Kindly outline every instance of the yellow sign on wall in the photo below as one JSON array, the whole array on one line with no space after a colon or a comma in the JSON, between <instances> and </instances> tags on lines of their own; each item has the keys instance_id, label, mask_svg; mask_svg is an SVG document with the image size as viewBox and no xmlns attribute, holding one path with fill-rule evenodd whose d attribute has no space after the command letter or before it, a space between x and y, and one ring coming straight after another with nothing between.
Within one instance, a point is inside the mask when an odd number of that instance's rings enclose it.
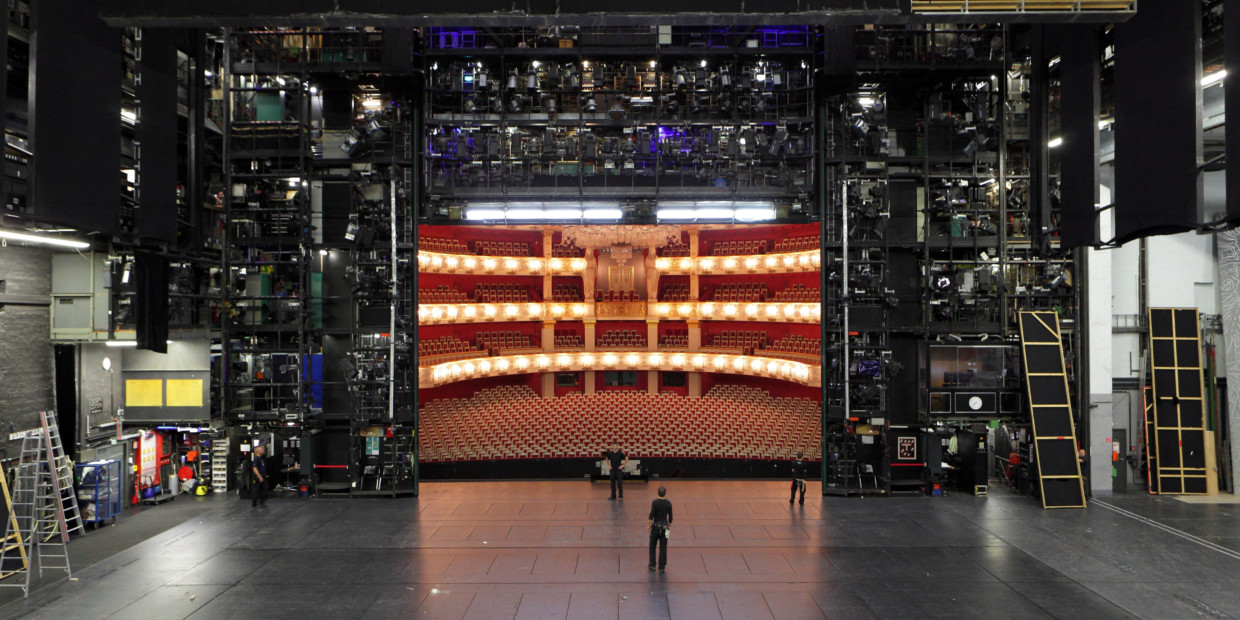
<instances>
[{"instance_id":1,"label":"yellow sign on wall","mask_svg":"<svg viewBox=\"0 0 1240 620\"><path fill-rule=\"evenodd\" d=\"M130 379L125 381L125 399L126 407L160 407L164 406L163 393L163 381L158 379L149 380L145 379Z\"/></svg>"},{"instance_id":2,"label":"yellow sign on wall","mask_svg":"<svg viewBox=\"0 0 1240 620\"><path fill-rule=\"evenodd\" d=\"M169 379L166 381L167 407L203 407L203 379Z\"/></svg>"}]
</instances>

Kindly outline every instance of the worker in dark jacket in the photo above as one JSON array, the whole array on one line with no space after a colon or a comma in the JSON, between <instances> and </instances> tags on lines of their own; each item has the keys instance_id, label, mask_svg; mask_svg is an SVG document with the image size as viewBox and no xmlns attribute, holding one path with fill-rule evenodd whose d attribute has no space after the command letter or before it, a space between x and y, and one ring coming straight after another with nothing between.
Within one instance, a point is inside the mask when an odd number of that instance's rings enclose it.
<instances>
[{"instance_id":1,"label":"worker in dark jacket","mask_svg":"<svg viewBox=\"0 0 1240 620\"><path fill-rule=\"evenodd\" d=\"M251 481L250 490L252 502L252 507L256 507L261 504L265 506L265 486L267 482L265 454L265 446L259 445L254 449L250 466Z\"/></svg>"},{"instance_id":2,"label":"worker in dark jacket","mask_svg":"<svg viewBox=\"0 0 1240 620\"><path fill-rule=\"evenodd\" d=\"M658 561L657 566L659 573L665 572L667 561L667 548L671 525L673 518L673 511L671 502L666 499L666 488L661 486L658 490L658 499L653 500L648 523L648 530L650 531L649 560L648 568L652 571L656 569L656 546L659 547Z\"/></svg>"},{"instance_id":3,"label":"worker in dark jacket","mask_svg":"<svg viewBox=\"0 0 1240 620\"><path fill-rule=\"evenodd\" d=\"M617 499L617 493L620 500L623 500L623 483L624 469L627 465L628 461L628 457L620 448L619 443L613 441L610 450L604 452L604 458L608 460L610 469L610 475L611 495L609 500L613 500Z\"/></svg>"},{"instance_id":4,"label":"worker in dark jacket","mask_svg":"<svg viewBox=\"0 0 1240 620\"><path fill-rule=\"evenodd\" d=\"M792 494L790 498L790 505L795 500L798 490L800 491L800 503L804 505L806 486L805 479L806 475L807 465L803 459L803 453L798 451L796 460L793 464L792 468L793 480L791 487Z\"/></svg>"}]
</instances>

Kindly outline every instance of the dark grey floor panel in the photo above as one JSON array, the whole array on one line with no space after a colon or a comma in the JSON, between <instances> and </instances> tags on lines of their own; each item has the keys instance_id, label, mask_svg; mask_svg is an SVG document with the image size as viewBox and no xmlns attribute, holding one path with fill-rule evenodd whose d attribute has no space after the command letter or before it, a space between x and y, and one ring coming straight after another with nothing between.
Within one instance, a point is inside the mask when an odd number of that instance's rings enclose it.
<instances>
[{"instance_id":1,"label":"dark grey floor panel","mask_svg":"<svg viewBox=\"0 0 1240 620\"><path fill-rule=\"evenodd\" d=\"M307 500L278 497L259 510L224 496L148 509L70 544L76 581L49 574L29 597L0 607L1 618L297 618L535 618L718 619L1029 618L1240 618L1240 555L1203 546L1198 538L1240 543L1236 506L1187 504L1145 495L1116 496L1107 503L1182 532L1176 533L1103 506L1046 512L1030 498L1012 496L873 499L815 498L789 507L782 481L667 481L676 512L667 574L648 572L646 518L652 490L635 484L624 503L606 501L606 488L577 482L424 483L422 497L393 500ZM0 589L0 600L13 601L21 591Z\"/></svg>"}]
</instances>

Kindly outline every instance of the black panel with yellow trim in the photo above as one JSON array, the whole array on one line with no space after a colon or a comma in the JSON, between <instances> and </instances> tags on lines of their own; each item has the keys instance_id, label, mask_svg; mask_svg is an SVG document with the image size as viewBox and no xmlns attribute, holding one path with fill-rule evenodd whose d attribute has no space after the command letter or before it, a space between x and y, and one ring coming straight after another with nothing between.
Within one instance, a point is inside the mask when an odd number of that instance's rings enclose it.
<instances>
[{"instance_id":1,"label":"black panel with yellow trim","mask_svg":"<svg viewBox=\"0 0 1240 620\"><path fill-rule=\"evenodd\" d=\"M1085 491L1078 458L1074 419L1062 346L1058 315L1053 312L1020 312L1020 330L1025 368L1026 386L1032 420L1035 451L1043 508L1085 507Z\"/></svg>"},{"instance_id":2,"label":"black panel with yellow trim","mask_svg":"<svg viewBox=\"0 0 1240 620\"><path fill-rule=\"evenodd\" d=\"M1196 308L1150 308L1149 315L1152 386L1152 415L1147 416L1147 438L1157 459L1151 461L1151 491L1166 494L1206 494L1208 465L1206 453L1205 402L1203 389L1199 315Z\"/></svg>"}]
</instances>

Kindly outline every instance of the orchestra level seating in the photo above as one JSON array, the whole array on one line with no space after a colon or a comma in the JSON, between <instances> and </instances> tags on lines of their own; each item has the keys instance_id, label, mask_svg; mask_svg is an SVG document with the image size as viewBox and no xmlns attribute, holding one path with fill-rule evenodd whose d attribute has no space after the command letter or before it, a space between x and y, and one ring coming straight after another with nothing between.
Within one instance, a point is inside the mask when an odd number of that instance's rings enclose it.
<instances>
[{"instance_id":1,"label":"orchestra level seating","mask_svg":"<svg viewBox=\"0 0 1240 620\"><path fill-rule=\"evenodd\" d=\"M774 397L764 390L738 385L717 385L701 398L689 398L669 393L655 394L613 391L586 395L577 392L560 398L542 398L525 385L483 389L470 398L434 400L422 406L419 437L421 460L431 462L512 459L595 458L610 441L618 440L630 456L637 458L704 458L778 460L794 458L799 449L811 460L819 460L820 412L818 404L810 399Z\"/></svg>"}]
</instances>

